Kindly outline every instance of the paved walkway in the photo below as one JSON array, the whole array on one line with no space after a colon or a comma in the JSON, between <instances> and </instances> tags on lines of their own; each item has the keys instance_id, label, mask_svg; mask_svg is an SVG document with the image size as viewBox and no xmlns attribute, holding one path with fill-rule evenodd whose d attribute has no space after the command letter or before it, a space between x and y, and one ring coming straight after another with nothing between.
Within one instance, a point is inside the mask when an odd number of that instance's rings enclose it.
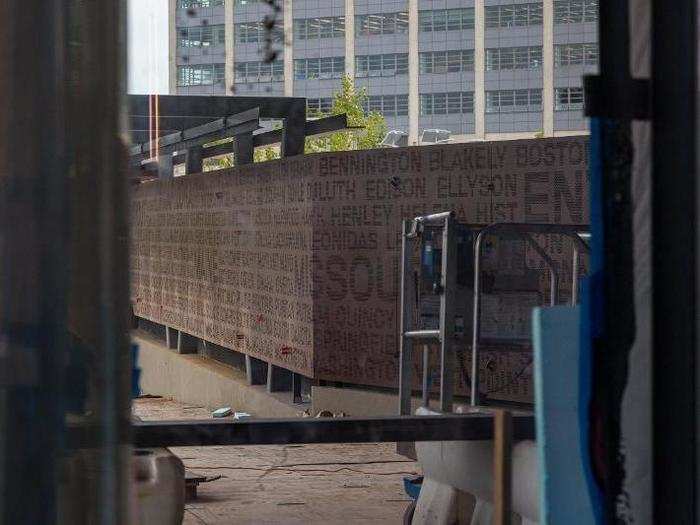
<instances>
[{"instance_id":1,"label":"paved walkway","mask_svg":"<svg viewBox=\"0 0 700 525\"><path fill-rule=\"evenodd\" d=\"M375 444L195 447L172 448L183 461L187 469L206 476L223 475L221 479L199 486L198 499L187 503L184 523L188 525L239 524L400 524L409 500L403 490L403 476L416 473L418 468L415 463L395 453L395 445L390 443ZM212 418L208 407L190 406L160 398L135 400L134 413L145 420Z\"/></svg>"}]
</instances>

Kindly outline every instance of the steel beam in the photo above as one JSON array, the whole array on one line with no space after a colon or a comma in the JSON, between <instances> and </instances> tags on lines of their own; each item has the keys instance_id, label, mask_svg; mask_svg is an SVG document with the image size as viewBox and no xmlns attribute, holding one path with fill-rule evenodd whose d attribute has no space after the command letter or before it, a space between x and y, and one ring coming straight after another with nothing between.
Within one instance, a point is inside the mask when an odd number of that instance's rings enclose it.
<instances>
[{"instance_id":1,"label":"steel beam","mask_svg":"<svg viewBox=\"0 0 700 525\"><path fill-rule=\"evenodd\" d=\"M135 422L132 429L135 447L154 447L195 446L307 444L320 443L352 443L418 441L456 441L489 440L493 438L493 416L487 412L474 414L434 416L312 419L308 418L259 420L247 419L235 422L222 420ZM534 439L535 433L533 416L513 416L513 435L515 440ZM75 429L69 438L80 439L80 429Z\"/></svg>"},{"instance_id":2,"label":"steel beam","mask_svg":"<svg viewBox=\"0 0 700 525\"><path fill-rule=\"evenodd\" d=\"M304 153L304 134L306 118L306 99L299 97L192 96L163 95L159 97L159 127L166 132L180 131L231 115L259 107L261 119L283 119L285 128L282 139L282 156L291 156ZM131 133L133 142L145 142L148 138L148 123L149 115L147 95L129 95L127 99L128 103L128 126Z\"/></svg>"}]
</instances>

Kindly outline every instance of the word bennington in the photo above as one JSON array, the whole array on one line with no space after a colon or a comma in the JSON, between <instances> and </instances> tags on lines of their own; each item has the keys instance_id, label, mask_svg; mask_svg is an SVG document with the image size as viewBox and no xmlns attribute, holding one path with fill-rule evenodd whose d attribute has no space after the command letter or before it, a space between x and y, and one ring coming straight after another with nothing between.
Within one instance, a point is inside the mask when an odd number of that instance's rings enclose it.
<instances>
[{"instance_id":1,"label":"word bennington","mask_svg":"<svg viewBox=\"0 0 700 525\"><path fill-rule=\"evenodd\" d=\"M136 315L314 378L369 385L396 387L398 374L398 254L402 218L454 209L460 223L476 226L499 222L553 223L582 226L588 224L587 142L584 136L504 142L463 144L309 155L138 185L132 194L132 299ZM489 295L499 284L485 289L482 325L484 383L499 398L519 400L531 397L530 358L529 345L502 341L527 341L530 307L547 302L549 281L544 265L526 244L493 239L486 249L484 267L514 284L505 295ZM467 392L470 342L468 337L457 340L459 392ZM471 282L459 291L465 333L471 331ZM569 254L563 240L540 239L552 257L563 262ZM562 294L566 294L566 273L562 262Z\"/></svg>"}]
</instances>

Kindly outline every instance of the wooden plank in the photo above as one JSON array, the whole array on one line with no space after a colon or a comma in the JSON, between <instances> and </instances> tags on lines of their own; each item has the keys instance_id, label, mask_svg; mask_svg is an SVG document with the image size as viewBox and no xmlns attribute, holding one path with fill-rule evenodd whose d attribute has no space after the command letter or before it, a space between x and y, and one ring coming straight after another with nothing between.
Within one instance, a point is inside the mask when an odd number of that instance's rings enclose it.
<instances>
[{"instance_id":1,"label":"wooden plank","mask_svg":"<svg viewBox=\"0 0 700 525\"><path fill-rule=\"evenodd\" d=\"M512 450L513 431L512 418L511 412L504 410L494 410L494 502L493 525L506 525L510 524L511 508Z\"/></svg>"}]
</instances>

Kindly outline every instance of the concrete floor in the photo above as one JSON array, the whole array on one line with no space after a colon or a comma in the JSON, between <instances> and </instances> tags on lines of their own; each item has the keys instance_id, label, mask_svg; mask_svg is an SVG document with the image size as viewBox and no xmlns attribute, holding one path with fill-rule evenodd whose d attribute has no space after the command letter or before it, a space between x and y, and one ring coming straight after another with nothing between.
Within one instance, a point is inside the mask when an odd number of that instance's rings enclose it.
<instances>
[{"instance_id":1,"label":"concrete floor","mask_svg":"<svg viewBox=\"0 0 700 525\"><path fill-rule=\"evenodd\" d=\"M410 501L403 491L403 476L418 473L417 464L395 453L395 443L375 444L195 447L172 448L173 452L180 457L188 470L207 476L222 475L221 479L199 486L197 501L187 502L184 523L189 525L214 524L399 524ZM210 407L186 405L164 398L135 400L133 413L145 420L211 418Z\"/></svg>"}]
</instances>

